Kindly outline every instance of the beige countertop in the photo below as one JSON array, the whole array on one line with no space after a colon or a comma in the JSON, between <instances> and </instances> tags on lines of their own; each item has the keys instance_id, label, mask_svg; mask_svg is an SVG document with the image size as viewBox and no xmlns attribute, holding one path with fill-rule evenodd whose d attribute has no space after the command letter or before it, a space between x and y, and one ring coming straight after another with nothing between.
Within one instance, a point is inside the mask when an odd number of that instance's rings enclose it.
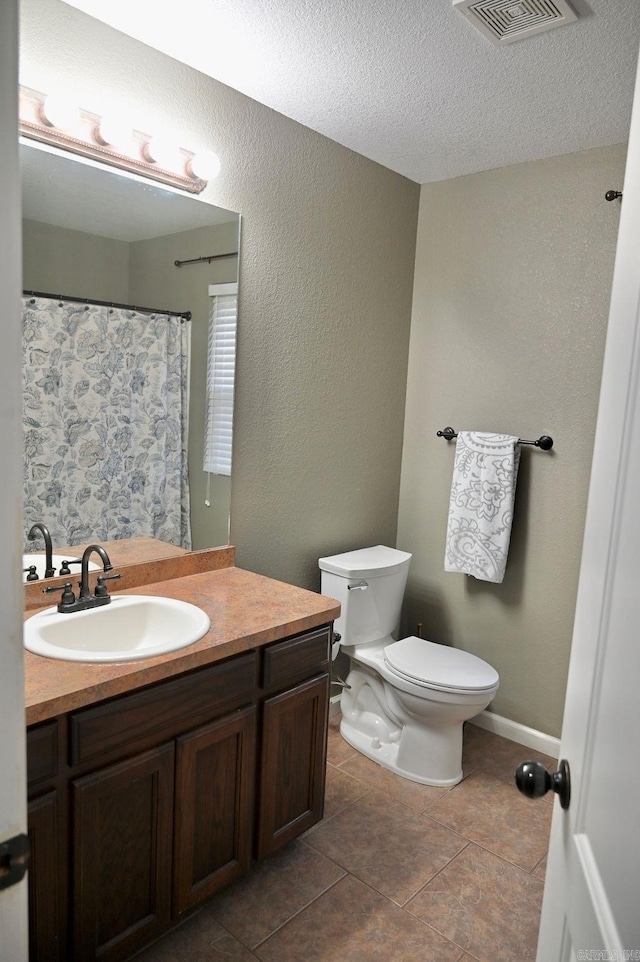
<instances>
[{"instance_id":1,"label":"beige countertop","mask_svg":"<svg viewBox=\"0 0 640 962\"><path fill-rule=\"evenodd\" d=\"M25 650L26 720L29 725L125 692L319 626L335 620L340 612L339 603L333 599L231 566L180 576L175 562L182 561L184 565L195 556L187 555L182 559L174 559L169 580L158 577L149 583L135 585L121 592L171 597L193 603L208 613L212 624L206 635L189 647L158 657L129 662L94 664L48 659ZM153 571L158 574L158 566L154 564ZM26 618L35 613L27 610ZM128 571L133 575L134 565Z\"/></svg>"}]
</instances>

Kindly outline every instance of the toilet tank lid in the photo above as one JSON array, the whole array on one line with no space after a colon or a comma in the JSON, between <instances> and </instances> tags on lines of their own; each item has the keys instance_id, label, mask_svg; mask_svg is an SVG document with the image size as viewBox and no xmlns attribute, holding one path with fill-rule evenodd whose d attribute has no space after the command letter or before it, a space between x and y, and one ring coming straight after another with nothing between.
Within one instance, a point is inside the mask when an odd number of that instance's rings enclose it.
<instances>
[{"instance_id":1,"label":"toilet tank lid","mask_svg":"<svg viewBox=\"0 0 640 962\"><path fill-rule=\"evenodd\" d=\"M370 547L351 551L324 558L320 558L318 563L321 570L350 578L356 578L378 577L397 572L409 564L412 554L382 545Z\"/></svg>"}]
</instances>

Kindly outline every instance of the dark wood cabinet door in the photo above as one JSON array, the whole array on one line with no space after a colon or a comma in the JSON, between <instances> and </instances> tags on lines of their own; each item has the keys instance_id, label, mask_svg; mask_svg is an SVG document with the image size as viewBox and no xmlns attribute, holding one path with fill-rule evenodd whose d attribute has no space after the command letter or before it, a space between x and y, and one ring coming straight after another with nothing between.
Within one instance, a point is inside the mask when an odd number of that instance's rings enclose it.
<instances>
[{"instance_id":1,"label":"dark wood cabinet door","mask_svg":"<svg viewBox=\"0 0 640 962\"><path fill-rule=\"evenodd\" d=\"M66 962L66 947L65 943L66 927L63 922L66 915L66 851L65 840L61 839L61 800L58 791L52 790L28 803L28 830L30 845L29 880L29 962Z\"/></svg>"},{"instance_id":2,"label":"dark wood cabinet door","mask_svg":"<svg viewBox=\"0 0 640 962\"><path fill-rule=\"evenodd\" d=\"M176 739L175 847L174 852L174 916L178 916L247 870L251 859L254 792L256 725L256 707L250 706Z\"/></svg>"},{"instance_id":3,"label":"dark wood cabinet door","mask_svg":"<svg viewBox=\"0 0 640 962\"><path fill-rule=\"evenodd\" d=\"M114 962L125 959L165 930L170 918L174 769L174 742L76 780L72 784L74 834L73 887L74 895L73 918L74 959L78 962Z\"/></svg>"},{"instance_id":4,"label":"dark wood cabinet door","mask_svg":"<svg viewBox=\"0 0 640 962\"><path fill-rule=\"evenodd\" d=\"M263 858L306 830L322 818L324 799L326 751L326 729L328 716L329 676L325 674L282 694L266 700L264 705L260 778L260 803L257 842L257 858Z\"/></svg>"}]
</instances>

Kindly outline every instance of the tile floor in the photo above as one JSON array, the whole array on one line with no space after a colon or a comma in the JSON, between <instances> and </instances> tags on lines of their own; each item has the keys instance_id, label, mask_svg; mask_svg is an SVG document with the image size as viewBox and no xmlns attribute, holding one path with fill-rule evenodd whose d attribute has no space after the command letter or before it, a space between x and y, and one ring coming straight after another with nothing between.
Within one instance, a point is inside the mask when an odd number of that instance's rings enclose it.
<instances>
[{"instance_id":1,"label":"tile floor","mask_svg":"<svg viewBox=\"0 0 640 962\"><path fill-rule=\"evenodd\" d=\"M224 891L172 933L136 957L136 962L419 962L524 962L534 959L552 807L550 796L534 803L520 795L513 784L513 772L520 760L537 759L552 767L555 760L471 725L465 727L464 780L452 789L428 788L398 777L355 752L339 735L339 715L330 721L325 819L299 839L254 868L253 872Z\"/></svg>"}]
</instances>

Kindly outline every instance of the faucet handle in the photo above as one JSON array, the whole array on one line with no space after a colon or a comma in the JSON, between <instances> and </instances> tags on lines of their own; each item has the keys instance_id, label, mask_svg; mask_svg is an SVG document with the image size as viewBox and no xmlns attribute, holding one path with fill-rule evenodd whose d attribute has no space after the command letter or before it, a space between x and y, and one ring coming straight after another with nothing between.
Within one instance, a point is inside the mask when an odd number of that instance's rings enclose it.
<instances>
[{"instance_id":1,"label":"faucet handle","mask_svg":"<svg viewBox=\"0 0 640 962\"><path fill-rule=\"evenodd\" d=\"M97 578L95 590L95 597L107 597L108 593L107 586L103 583L108 580L116 580L121 578L122 574L114 574L112 575L99 575Z\"/></svg>"},{"instance_id":2,"label":"faucet handle","mask_svg":"<svg viewBox=\"0 0 640 962\"><path fill-rule=\"evenodd\" d=\"M27 573L27 577L26 581L29 582L39 580L39 577L37 573L37 569L36 565L32 565L27 568L23 569L23 573Z\"/></svg>"},{"instance_id":3,"label":"faucet handle","mask_svg":"<svg viewBox=\"0 0 640 962\"><path fill-rule=\"evenodd\" d=\"M59 575L63 576L72 574L69 565L74 564L82 565L81 559L70 559L68 560L63 560L59 570Z\"/></svg>"},{"instance_id":4,"label":"faucet handle","mask_svg":"<svg viewBox=\"0 0 640 962\"><path fill-rule=\"evenodd\" d=\"M43 593L48 593L62 590L62 595L60 603L58 606L58 611L65 611L67 608L75 603L76 599L71 583L67 582L62 586L52 586L42 589Z\"/></svg>"}]
</instances>

